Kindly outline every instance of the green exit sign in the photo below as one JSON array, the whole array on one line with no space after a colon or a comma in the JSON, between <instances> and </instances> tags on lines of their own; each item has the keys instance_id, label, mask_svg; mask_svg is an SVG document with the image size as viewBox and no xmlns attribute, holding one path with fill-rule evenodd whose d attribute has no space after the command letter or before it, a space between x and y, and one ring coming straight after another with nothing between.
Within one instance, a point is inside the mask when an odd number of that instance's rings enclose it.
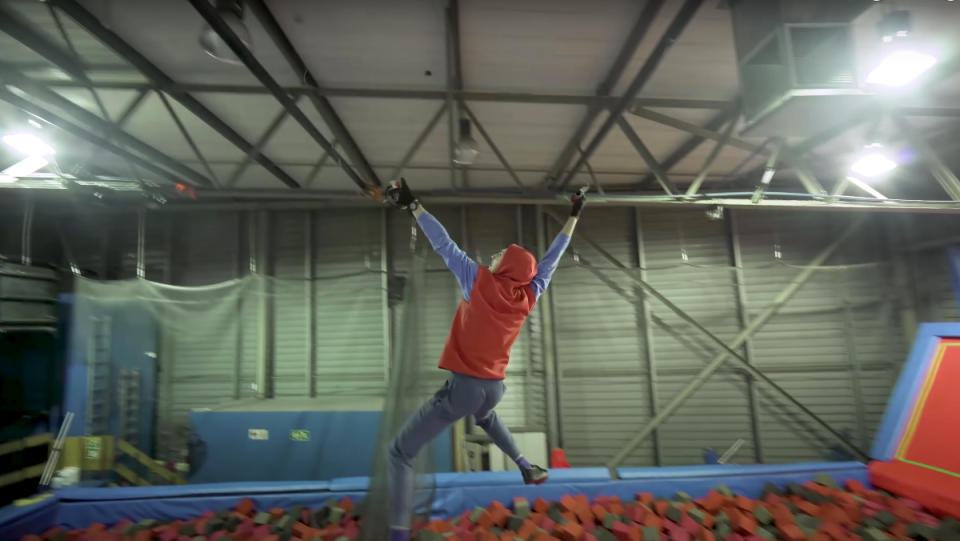
<instances>
[{"instance_id":1,"label":"green exit sign","mask_svg":"<svg viewBox=\"0 0 960 541\"><path fill-rule=\"evenodd\" d=\"M310 441L310 431L301 429L295 429L290 431L290 437L292 441Z\"/></svg>"}]
</instances>

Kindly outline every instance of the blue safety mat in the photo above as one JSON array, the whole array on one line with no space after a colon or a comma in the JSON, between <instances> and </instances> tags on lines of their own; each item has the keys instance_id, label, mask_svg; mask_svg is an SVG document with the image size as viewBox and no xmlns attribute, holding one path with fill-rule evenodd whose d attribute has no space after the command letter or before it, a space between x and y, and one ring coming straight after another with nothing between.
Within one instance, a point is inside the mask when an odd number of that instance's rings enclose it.
<instances>
[{"instance_id":1,"label":"blue safety mat","mask_svg":"<svg viewBox=\"0 0 960 541\"><path fill-rule=\"evenodd\" d=\"M500 471L495 472L442 473L435 476L435 487L442 488L489 486L523 486L522 476L519 471ZM550 470L550 483L571 483L605 482L610 481L609 471L605 468L581 468L559 469Z\"/></svg>"},{"instance_id":2,"label":"blue safety mat","mask_svg":"<svg viewBox=\"0 0 960 541\"><path fill-rule=\"evenodd\" d=\"M56 523L59 506L57 497L52 494L48 497L33 504L19 506L13 504L0 508L0 539L4 540L11 539L18 539L23 536L33 533L41 533Z\"/></svg>"},{"instance_id":3,"label":"blue safety mat","mask_svg":"<svg viewBox=\"0 0 960 541\"><path fill-rule=\"evenodd\" d=\"M263 482L219 483L133 487L99 488L71 488L61 489L57 493L61 501L97 501L143 499L241 495L253 493L262 494L311 492L328 492L331 484L326 481L288 481L286 482Z\"/></svg>"},{"instance_id":4,"label":"blue safety mat","mask_svg":"<svg viewBox=\"0 0 960 541\"><path fill-rule=\"evenodd\" d=\"M486 506L494 499L506 503L517 497L558 500L567 494L584 494L591 499L603 495L632 499L639 492L649 492L657 496L670 496L681 490L695 497L701 497L718 484L726 484L732 491L754 498L760 497L764 485L769 481L781 486L794 482L802 483L812 479L819 473L828 473L840 482L853 479L869 486L866 465L854 462L739 466L697 466L662 468L623 468L618 472L625 479L613 481L605 478L607 471L601 467L551 471L551 480L540 486L521 486L518 472L488 472L439 475L429 512L432 516L449 518L476 506ZM138 487L60 490L57 499L39 503L33 511L0 509L0 539L17 538L26 533L38 533L55 524L70 528L86 527L95 516L99 522L114 523L125 519L140 520L146 518L170 519L195 517L205 511L231 508L245 498L250 497L258 508L305 506L318 507L330 499L351 498L355 501L363 500L369 481L366 477L333 479L330 483L305 482L253 483L233 483L159 487Z\"/></svg>"}]
</instances>

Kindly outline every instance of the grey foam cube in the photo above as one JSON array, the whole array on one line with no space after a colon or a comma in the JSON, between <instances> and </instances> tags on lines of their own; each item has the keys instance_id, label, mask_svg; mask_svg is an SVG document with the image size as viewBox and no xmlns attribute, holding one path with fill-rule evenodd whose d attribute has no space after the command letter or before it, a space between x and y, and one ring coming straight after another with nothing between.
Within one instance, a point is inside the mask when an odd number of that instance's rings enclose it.
<instances>
[{"instance_id":1,"label":"grey foam cube","mask_svg":"<svg viewBox=\"0 0 960 541\"><path fill-rule=\"evenodd\" d=\"M777 538L776 534L762 527L757 526L755 534L767 540L775 541Z\"/></svg>"},{"instance_id":2,"label":"grey foam cube","mask_svg":"<svg viewBox=\"0 0 960 541\"><path fill-rule=\"evenodd\" d=\"M468 519L475 524L484 513L485 509L481 507L475 507L471 513L468 517Z\"/></svg>"},{"instance_id":3,"label":"grey foam cube","mask_svg":"<svg viewBox=\"0 0 960 541\"><path fill-rule=\"evenodd\" d=\"M328 518L330 524L339 524L343 519L346 513L344 509L337 507L331 509Z\"/></svg>"},{"instance_id":4,"label":"grey foam cube","mask_svg":"<svg viewBox=\"0 0 960 541\"><path fill-rule=\"evenodd\" d=\"M259 512L255 514L253 521L255 525L264 525L269 523L271 518L270 514L265 512Z\"/></svg>"},{"instance_id":5,"label":"grey foam cube","mask_svg":"<svg viewBox=\"0 0 960 541\"><path fill-rule=\"evenodd\" d=\"M820 484L833 489L840 489L833 477L825 473L820 473L815 476L814 481Z\"/></svg>"},{"instance_id":6,"label":"grey foam cube","mask_svg":"<svg viewBox=\"0 0 960 541\"><path fill-rule=\"evenodd\" d=\"M674 496L676 500L684 503L692 501L693 499L688 493L681 491L677 491Z\"/></svg>"},{"instance_id":7,"label":"grey foam cube","mask_svg":"<svg viewBox=\"0 0 960 541\"><path fill-rule=\"evenodd\" d=\"M897 524L898 520L895 515L888 511L881 511L876 514L874 518L880 522L884 527L888 527Z\"/></svg>"},{"instance_id":8,"label":"grey foam cube","mask_svg":"<svg viewBox=\"0 0 960 541\"><path fill-rule=\"evenodd\" d=\"M715 486L714 490L718 493L724 496L733 496L732 491L725 484L719 484Z\"/></svg>"},{"instance_id":9,"label":"grey foam cube","mask_svg":"<svg viewBox=\"0 0 960 541\"><path fill-rule=\"evenodd\" d=\"M605 514L602 524L605 528L613 528L616 522L620 521L620 517L612 513L608 513L606 516Z\"/></svg>"},{"instance_id":10,"label":"grey foam cube","mask_svg":"<svg viewBox=\"0 0 960 541\"><path fill-rule=\"evenodd\" d=\"M592 532L597 541L617 541L617 539L612 533L605 529L600 528ZM657 539L659 541L659 534Z\"/></svg>"},{"instance_id":11,"label":"grey foam cube","mask_svg":"<svg viewBox=\"0 0 960 541\"><path fill-rule=\"evenodd\" d=\"M642 530L643 537L643 541L660 541L660 533L657 528L647 527L643 527Z\"/></svg>"},{"instance_id":12,"label":"grey foam cube","mask_svg":"<svg viewBox=\"0 0 960 541\"><path fill-rule=\"evenodd\" d=\"M670 505L672 506L668 507L665 514L668 519L678 524L682 521L684 512L679 508L674 505Z\"/></svg>"},{"instance_id":13,"label":"grey foam cube","mask_svg":"<svg viewBox=\"0 0 960 541\"><path fill-rule=\"evenodd\" d=\"M795 520L798 526L802 528L807 528L815 530L820 527L822 521L818 518L807 514L800 513L800 514L795 515Z\"/></svg>"},{"instance_id":14,"label":"grey foam cube","mask_svg":"<svg viewBox=\"0 0 960 541\"><path fill-rule=\"evenodd\" d=\"M524 517L520 517L519 515L514 514L509 518L507 526L507 530L515 531L519 530L522 526L524 522Z\"/></svg>"},{"instance_id":15,"label":"grey foam cube","mask_svg":"<svg viewBox=\"0 0 960 541\"><path fill-rule=\"evenodd\" d=\"M514 514L522 518L528 517L531 513L531 507L529 501L525 500L520 500L515 502L514 507Z\"/></svg>"},{"instance_id":16,"label":"grey foam cube","mask_svg":"<svg viewBox=\"0 0 960 541\"><path fill-rule=\"evenodd\" d=\"M689 510L688 509L687 513L693 520L702 525L706 517L706 513L697 508L693 508Z\"/></svg>"},{"instance_id":17,"label":"grey foam cube","mask_svg":"<svg viewBox=\"0 0 960 541\"><path fill-rule=\"evenodd\" d=\"M759 523L763 524L768 524L772 522L773 518L772 514L763 506L759 505L753 509L753 514Z\"/></svg>"},{"instance_id":18,"label":"grey foam cube","mask_svg":"<svg viewBox=\"0 0 960 541\"><path fill-rule=\"evenodd\" d=\"M882 530L875 528L867 528L865 532L866 536L863 538L869 541L889 541L890 537L885 534Z\"/></svg>"}]
</instances>

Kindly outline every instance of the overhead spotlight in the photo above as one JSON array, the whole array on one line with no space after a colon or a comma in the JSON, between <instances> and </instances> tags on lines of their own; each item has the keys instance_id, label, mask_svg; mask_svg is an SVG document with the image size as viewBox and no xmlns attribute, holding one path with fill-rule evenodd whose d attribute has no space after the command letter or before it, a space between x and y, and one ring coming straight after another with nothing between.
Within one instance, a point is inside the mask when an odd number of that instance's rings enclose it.
<instances>
[{"instance_id":1,"label":"overhead spotlight","mask_svg":"<svg viewBox=\"0 0 960 541\"><path fill-rule=\"evenodd\" d=\"M882 41L889 50L877 66L872 69L866 79L867 84L891 87L899 87L906 86L935 65L937 61L936 56L917 50L915 44L911 44L911 23L910 12L903 10L898 10L890 13L884 17L878 25L878 32Z\"/></svg>"},{"instance_id":2,"label":"overhead spotlight","mask_svg":"<svg viewBox=\"0 0 960 541\"><path fill-rule=\"evenodd\" d=\"M469 119L461 117L460 122L459 138L454 153L453 162L459 165L471 165L479 154L479 147L477 143L473 138L471 134L471 123Z\"/></svg>"},{"instance_id":3,"label":"overhead spotlight","mask_svg":"<svg viewBox=\"0 0 960 541\"><path fill-rule=\"evenodd\" d=\"M889 157L880 144L871 144L866 147L851 166L850 170L865 179L875 179L888 173L897 167L898 163Z\"/></svg>"},{"instance_id":4,"label":"overhead spotlight","mask_svg":"<svg viewBox=\"0 0 960 541\"><path fill-rule=\"evenodd\" d=\"M215 5L216 12L246 47L251 48L252 42L249 30L243 21L244 9L242 0L216 0ZM219 61L231 64L241 64L241 62L220 36L209 25L205 25L201 32L199 40L204 52Z\"/></svg>"},{"instance_id":5,"label":"overhead spotlight","mask_svg":"<svg viewBox=\"0 0 960 541\"><path fill-rule=\"evenodd\" d=\"M54 154L54 149L40 138L30 133L12 133L3 136L2 139L4 143L12 147L22 153L28 156L46 156Z\"/></svg>"},{"instance_id":6,"label":"overhead spotlight","mask_svg":"<svg viewBox=\"0 0 960 541\"><path fill-rule=\"evenodd\" d=\"M870 84L892 87L902 87L912 82L935 65L937 61L936 57L922 52L907 50L901 50L890 52L868 75L866 81Z\"/></svg>"}]
</instances>

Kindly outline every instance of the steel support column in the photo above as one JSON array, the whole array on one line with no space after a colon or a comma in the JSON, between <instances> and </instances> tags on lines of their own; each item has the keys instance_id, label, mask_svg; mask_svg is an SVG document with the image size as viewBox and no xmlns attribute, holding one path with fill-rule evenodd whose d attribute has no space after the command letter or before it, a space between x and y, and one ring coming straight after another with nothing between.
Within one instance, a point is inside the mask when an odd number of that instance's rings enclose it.
<instances>
[{"instance_id":1,"label":"steel support column","mask_svg":"<svg viewBox=\"0 0 960 541\"><path fill-rule=\"evenodd\" d=\"M663 35L637 75L614 106L610 109L608 117L600 127L583 153L559 183L554 185L556 189L561 190L566 187L600 145L618 119L630 105L637 94L652 76L669 49L679 38L702 4L704 0L685 0L678 13Z\"/></svg>"},{"instance_id":2,"label":"steel support column","mask_svg":"<svg viewBox=\"0 0 960 541\"><path fill-rule=\"evenodd\" d=\"M316 378L317 354L318 347L317 340L317 313L316 301L317 297L316 270L316 254L314 234L316 225L314 211L308 209L304 214L304 268L303 273L307 288L306 301L306 307L304 316L307 323L306 344L307 357L306 359L305 374L307 385L306 395L314 399L317 393Z\"/></svg>"},{"instance_id":3,"label":"steel support column","mask_svg":"<svg viewBox=\"0 0 960 541\"><path fill-rule=\"evenodd\" d=\"M563 442L562 426L559 419L560 415L559 375L554 320L554 302L550 287L543 294L536 307L540 314L541 328L541 344L544 360L544 385L545 393L548 448L562 448ZM546 216L542 207L538 205L535 209L537 245L537 253L545 253L547 246L547 241L548 228L546 223Z\"/></svg>"},{"instance_id":4,"label":"steel support column","mask_svg":"<svg viewBox=\"0 0 960 541\"><path fill-rule=\"evenodd\" d=\"M145 279L146 269L145 253L146 233L146 210L140 209L137 214L137 234L136 257L136 278L141 279Z\"/></svg>"},{"instance_id":5,"label":"steel support column","mask_svg":"<svg viewBox=\"0 0 960 541\"><path fill-rule=\"evenodd\" d=\"M647 0L639 16L625 42L603 80L598 86L595 93L599 97L608 97L616 84L622 76L627 65L646 35L655 18L664 4L664 0ZM585 115L551 167L544 181L545 186L557 180L569 164L575 151L603 108L603 104L595 103L589 105Z\"/></svg>"},{"instance_id":6,"label":"steel support column","mask_svg":"<svg viewBox=\"0 0 960 541\"><path fill-rule=\"evenodd\" d=\"M32 265L32 243L33 221L35 209L35 201L27 194L23 201L23 211L21 225L21 264L27 266Z\"/></svg>"},{"instance_id":7,"label":"steel support column","mask_svg":"<svg viewBox=\"0 0 960 541\"><path fill-rule=\"evenodd\" d=\"M187 92L175 90L176 83L146 58L111 30L106 27L93 15L74 0L47 0L53 5L69 15L74 21L106 45L122 58L129 62L156 86L167 92L184 107L243 152L249 154L254 147L238 133ZM299 187L297 182L273 162L264 156L258 154L256 161L283 183L294 188Z\"/></svg>"},{"instance_id":8,"label":"steel support column","mask_svg":"<svg viewBox=\"0 0 960 541\"><path fill-rule=\"evenodd\" d=\"M612 471L621 464L625 458L657 428L665 421L720 368L730 359L739 360L741 366L789 401L856 456L862 459L870 457L856 446L846 441L842 435L817 416L776 383L736 353L732 348L741 347L747 339L757 332L804 285L817 270L863 223L864 219L860 216L845 231L808 263L792 282L780 292L762 313L755 318L728 344L723 344L723 351L717 354L708 366L686 386L636 435L606 464ZM688 321L692 319L660 295L656 293L657 298ZM647 290L654 291L649 285L643 284ZM699 330L703 328L696 324Z\"/></svg>"},{"instance_id":9,"label":"steel support column","mask_svg":"<svg viewBox=\"0 0 960 541\"><path fill-rule=\"evenodd\" d=\"M654 339L651 325L653 321L651 307L647 296L641 288L635 286L634 295L641 300L637 315L643 344L643 368L647 376L647 382L648 406L651 418L659 413L657 382L658 379L654 347ZM643 234L641 214L637 209L633 209L634 231L635 240L636 266L640 279L646 282L647 278L645 246ZM659 431L652 432L655 466L663 466L663 451Z\"/></svg>"},{"instance_id":10,"label":"steel support column","mask_svg":"<svg viewBox=\"0 0 960 541\"><path fill-rule=\"evenodd\" d=\"M726 234L728 238L730 258L734 268L735 288L737 299L737 313L740 330L747 328L749 321L748 313L749 309L742 255L738 214L728 209L726 217ZM757 463L764 463L765 459L759 419L759 405L755 379L749 373L744 375L744 380L746 385L753 445L754 458ZM752 364L754 358L751 339L747 337L742 346L744 359Z\"/></svg>"}]
</instances>

